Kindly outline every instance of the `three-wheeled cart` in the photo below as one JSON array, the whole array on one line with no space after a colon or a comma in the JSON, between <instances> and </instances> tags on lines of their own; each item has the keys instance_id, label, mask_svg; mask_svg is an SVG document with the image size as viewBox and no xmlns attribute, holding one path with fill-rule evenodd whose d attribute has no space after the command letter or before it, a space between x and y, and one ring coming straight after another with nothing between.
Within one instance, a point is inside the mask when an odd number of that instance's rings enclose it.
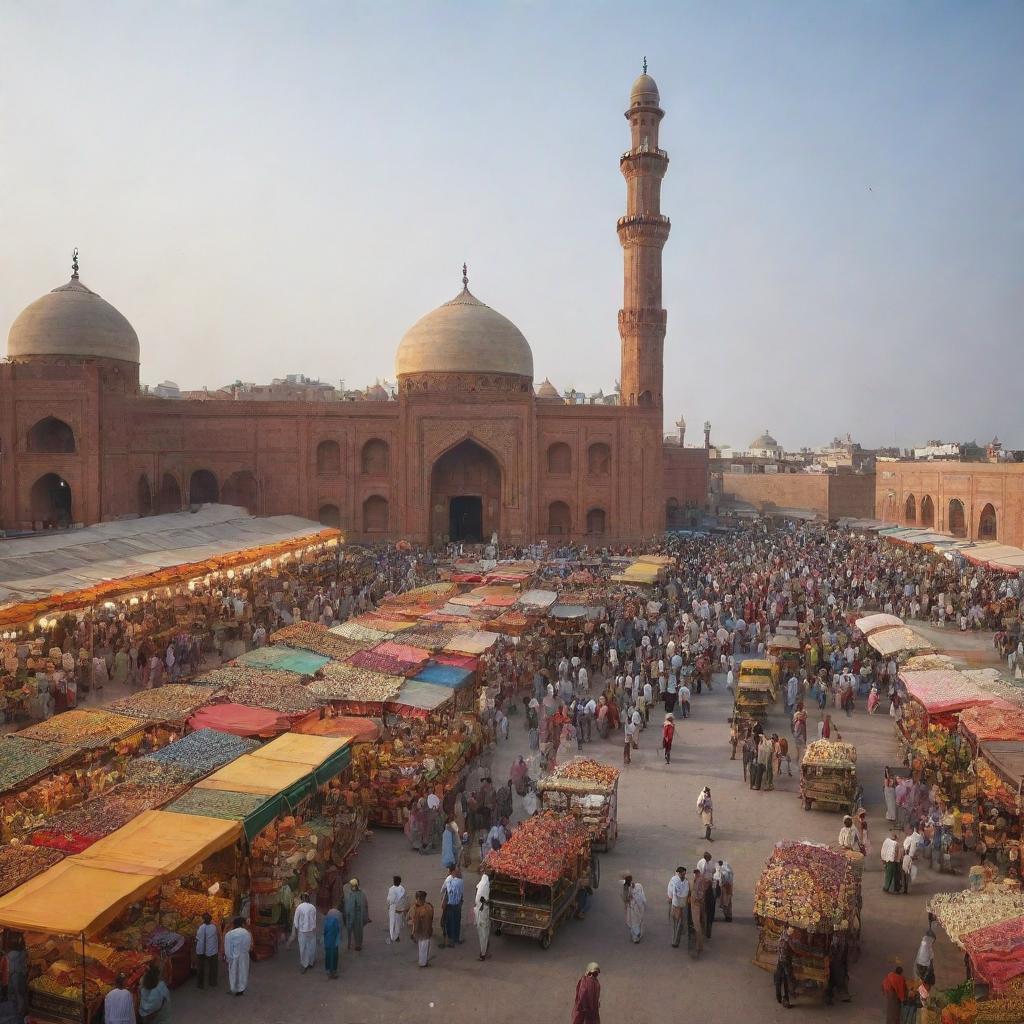
<instances>
[{"instance_id":1,"label":"three-wheeled cart","mask_svg":"<svg viewBox=\"0 0 1024 1024\"><path fill-rule=\"evenodd\" d=\"M491 921L497 934L520 935L537 939L544 950L548 948L559 926L578 911L578 899L581 888L595 889L599 883L599 872L588 829L573 816L542 812L518 826L501 849L488 854L485 863L491 874L490 897Z\"/></svg>"},{"instance_id":2,"label":"three-wheeled cart","mask_svg":"<svg viewBox=\"0 0 1024 1024\"><path fill-rule=\"evenodd\" d=\"M540 780L536 787L543 809L576 816L589 830L593 844L603 852L610 852L618 837L617 814L617 794L619 771L616 767L586 758L576 758L559 766L548 776Z\"/></svg>"},{"instance_id":3,"label":"three-wheeled cart","mask_svg":"<svg viewBox=\"0 0 1024 1024\"><path fill-rule=\"evenodd\" d=\"M801 763L799 795L805 810L810 810L813 805L816 809L830 810L852 815L856 812L860 795L856 771L856 747L852 744L818 739L808 745Z\"/></svg>"}]
</instances>

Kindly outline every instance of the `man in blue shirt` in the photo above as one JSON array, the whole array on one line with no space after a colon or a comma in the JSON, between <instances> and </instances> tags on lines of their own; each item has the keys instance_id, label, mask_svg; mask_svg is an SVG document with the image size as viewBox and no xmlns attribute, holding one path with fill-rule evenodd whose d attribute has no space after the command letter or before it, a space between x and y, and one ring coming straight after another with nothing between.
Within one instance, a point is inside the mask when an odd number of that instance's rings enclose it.
<instances>
[{"instance_id":1,"label":"man in blue shirt","mask_svg":"<svg viewBox=\"0 0 1024 1024\"><path fill-rule=\"evenodd\" d=\"M462 943L461 934L461 914L464 895L464 885L459 867L451 867L441 889L442 919L442 936L441 947L452 946Z\"/></svg>"}]
</instances>

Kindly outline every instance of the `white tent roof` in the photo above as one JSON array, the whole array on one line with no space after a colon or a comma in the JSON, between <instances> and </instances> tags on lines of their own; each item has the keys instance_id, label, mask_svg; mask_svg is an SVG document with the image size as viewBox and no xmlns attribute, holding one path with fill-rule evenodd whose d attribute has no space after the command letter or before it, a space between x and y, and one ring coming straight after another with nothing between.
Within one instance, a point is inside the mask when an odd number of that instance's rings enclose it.
<instances>
[{"instance_id":1,"label":"white tent roof","mask_svg":"<svg viewBox=\"0 0 1024 1024\"><path fill-rule=\"evenodd\" d=\"M88 588L105 581L127 579L172 566L207 560L245 549L317 534L325 528L318 523L296 516L253 517L241 508L224 505L203 505L199 510L102 523L76 530L39 533L31 536L0 541L0 606Z\"/></svg>"}]
</instances>

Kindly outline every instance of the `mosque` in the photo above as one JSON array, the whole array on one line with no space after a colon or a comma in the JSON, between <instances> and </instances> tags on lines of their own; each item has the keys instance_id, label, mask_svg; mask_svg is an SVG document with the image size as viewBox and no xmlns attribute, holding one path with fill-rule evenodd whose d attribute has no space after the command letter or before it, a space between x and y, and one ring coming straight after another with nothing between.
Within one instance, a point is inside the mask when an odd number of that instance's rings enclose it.
<instances>
[{"instance_id":1,"label":"mosque","mask_svg":"<svg viewBox=\"0 0 1024 1024\"><path fill-rule=\"evenodd\" d=\"M629 543L683 523L705 505L708 485L707 448L686 448L679 440L663 438L663 350L667 316L662 304L662 251L671 227L660 205L661 183L670 161L659 145L660 96L646 67L629 92L630 147L619 159L627 187L626 213L616 225L624 257L624 300L618 315L621 358L618 397L583 403L561 396L547 380L535 388L532 348L515 324L472 294L464 267L461 291L414 324L397 345L395 395L374 387L350 400L165 398L139 389L140 341L126 317L81 281L76 257L71 279L26 307L10 328L6 362L0 363L0 528L12 530L94 523L125 516L163 513L215 501L240 505L259 515L296 514L340 527L349 539L366 542L402 539L425 544L451 539L478 540L497 533L504 542Z\"/></svg>"}]
</instances>

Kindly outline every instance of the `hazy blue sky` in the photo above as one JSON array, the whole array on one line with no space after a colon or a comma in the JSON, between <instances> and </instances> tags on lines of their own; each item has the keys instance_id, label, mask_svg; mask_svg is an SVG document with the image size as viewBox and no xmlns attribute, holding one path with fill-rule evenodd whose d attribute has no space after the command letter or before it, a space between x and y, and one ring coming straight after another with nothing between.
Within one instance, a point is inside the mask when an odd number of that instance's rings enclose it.
<instances>
[{"instance_id":1,"label":"hazy blue sky","mask_svg":"<svg viewBox=\"0 0 1024 1024\"><path fill-rule=\"evenodd\" d=\"M786 447L821 443L846 430L867 445L999 436L1024 447L1021 362L1024 291L1024 2L940 2L474 3L0 2L0 324L68 276L71 247L81 247L82 280L125 313L141 336L143 380L195 387L301 372L354 385L393 375L393 352L409 324L457 292L464 258L475 294L519 324L533 348L537 378L590 391L616 380L622 260L613 225L625 206L617 155L629 144L623 110L644 53L662 91L664 145L672 157L663 197L674 228L665 253L666 427L684 411L694 438L707 417L719 442L743 445L767 426Z\"/></svg>"}]
</instances>

